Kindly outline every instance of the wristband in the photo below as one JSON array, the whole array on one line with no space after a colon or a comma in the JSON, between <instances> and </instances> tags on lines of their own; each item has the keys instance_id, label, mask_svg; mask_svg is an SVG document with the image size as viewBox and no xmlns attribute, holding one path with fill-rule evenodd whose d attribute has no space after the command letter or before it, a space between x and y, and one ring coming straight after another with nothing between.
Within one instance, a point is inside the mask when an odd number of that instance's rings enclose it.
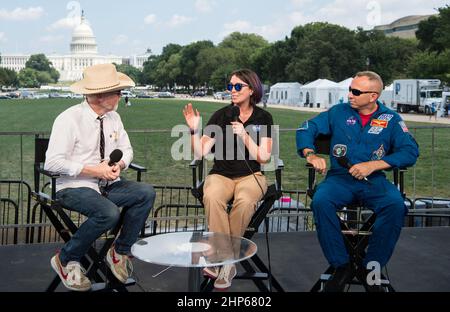
<instances>
[{"instance_id":1,"label":"wristband","mask_svg":"<svg viewBox=\"0 0 450 312\"><path fill-rule=\"evenodd\" d=\"M312 155L315 155L315 152L313 151L309 151L305 154L305 158L307 158Z\"/></svg>"}]
</instances>

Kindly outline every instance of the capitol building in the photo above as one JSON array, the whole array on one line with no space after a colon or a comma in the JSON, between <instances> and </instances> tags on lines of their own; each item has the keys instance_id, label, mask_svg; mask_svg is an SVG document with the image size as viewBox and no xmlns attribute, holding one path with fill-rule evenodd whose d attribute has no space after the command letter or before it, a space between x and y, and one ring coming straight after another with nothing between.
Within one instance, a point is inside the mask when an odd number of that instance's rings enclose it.
<instances>
[{"instance_id":1,"label":"capitol building","mask_svg":"<svg viewBox=\"0 0 450 312\"><path fill-rule=\"evenodd\" d=\"M99 55L97 45L93 31L82 12L80 24L74 28L70 45L70 55L46 55L53 66L60 74L59 81L76 81L81 79L83 71L86 67L98 64L110 63L123 64L128 64L138 68L142 69L144 62L148 59L148 55L134 56L124 58L120 56L110 55ZM23 69L30 55L22 55L2 54L0 67L8 68L17 72Z\"/></svg>"}]
</instances>

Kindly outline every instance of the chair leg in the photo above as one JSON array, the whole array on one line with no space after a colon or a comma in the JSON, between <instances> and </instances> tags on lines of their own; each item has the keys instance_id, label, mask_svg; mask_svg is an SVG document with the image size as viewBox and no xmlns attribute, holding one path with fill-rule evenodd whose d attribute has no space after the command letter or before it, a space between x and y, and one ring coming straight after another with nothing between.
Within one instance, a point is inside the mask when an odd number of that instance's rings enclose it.
<instances>
[{"instance_id":1,"label":"chair leg","mask_svg":"<svg viewBox=\"0 0 450 312\"><path fill-rule=\"evenodd\" d=\"M267 286L261 281L262 278L266 279L268 275L261 277L260 275L258 278L257 273L251 265L248 260L245 260L240 262L240 263L245 270L248 275L248 276L243 277L242 279L251 279L255 284L259 290L259 291L264 292L269 292L269 290ZM236 279L240 279L240 277L236 275Z\"/></svg>"},{"instance_id":2,"label":"chair leg","mask_svg":"<svg viewBox=\"0 0 450 312\"><path fill-rule=\"evenodd\" d=\"M251 259L255 264L257 267L261 272L265 272L269 275L268 277L270 278L270 282L273 288L274 288L279 292L284 292L284 290L280 284L276 279L271 273L268 269L264 263L256 253Z\"/></svg>"},{"instance_id":3,"label":"chair leg","mask_svg":"<svg viewBox=\"0 0 450 312\"><path fill-rule=\"evenodd\" d=\"M319 292L323 290L323 288L324 284L328 281L331 276L332 272L333 274L334 268L331 266L329 266L327 270L323 273L319 279L313 286L310 291L311 292Z\"/></svg>"},{"instance_id":4,"label":"chair leg","mask_svg":"<svg viewBox=\"0 0 450 312\"><path fill-rule=\"evenodd\" d=\"M205 277L203 281L200 286L201 292L212 292L212 291L214 288L214 280L208 277Z\"/></svg>"},{"instance_id":5,"label":"chair leg","mask_svg":"<svg viewBox=\"0 0 450 312\"><path fill-rule=\"evenodd\" d=\"M56 275L53 280L49 285L46 290L46 292L54 292L61 282L61 280L59 276L60 275Z\"/></svg>"}]
</instances>

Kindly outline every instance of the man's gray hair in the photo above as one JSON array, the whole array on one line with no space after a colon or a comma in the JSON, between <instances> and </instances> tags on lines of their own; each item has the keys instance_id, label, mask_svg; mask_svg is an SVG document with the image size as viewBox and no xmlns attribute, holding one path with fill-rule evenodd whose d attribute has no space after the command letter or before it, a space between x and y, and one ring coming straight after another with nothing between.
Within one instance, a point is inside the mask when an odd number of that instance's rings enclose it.
<instances>
[{"instance_id":1,"label":"man's gray hair","mask_svg":"<svg viewBox=\"0 0 450 312\"><path fill-rule=\"evenodd\" d=\"M377 81L380 85L380 94L384 87L384 85L382 79L378 74L372 71L361 71L357 73L356 72L355 77L366 77L370 80L368 81Z\"/></svg>"}]
</instances>

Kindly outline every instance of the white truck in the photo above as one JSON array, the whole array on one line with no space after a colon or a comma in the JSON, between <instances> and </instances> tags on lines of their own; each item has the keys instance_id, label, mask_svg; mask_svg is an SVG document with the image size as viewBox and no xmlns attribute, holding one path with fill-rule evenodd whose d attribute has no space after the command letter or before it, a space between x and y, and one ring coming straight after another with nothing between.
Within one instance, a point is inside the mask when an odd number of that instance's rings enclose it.
<instances>
[{"instance_id":1,"label":"white truck","mask_svg":"<svg viewBox=\"0 0 450 312\"><path fill-rule=\"evenodd\" d=\"M442 90L440 87L441 81L437 79L401 79L399 80L394 80L393 84L393 107L396 107L397 111L402 113L406 113L410 111L423 112L427 115L432 113L431 107L434 101L436 110L440 105L442 101Z\"/></svg>"},{"instance_id":2,"label":"white truck","mask_svg":"<svg viewBox=\"0 0 450 312\"><path fill-rule=\"evenodd\" d=\"M442 93L442 101L441 105L442 111L442 117L447 117L450 109L450 91L448 91Z\"/></svg>"}]
</instances>

